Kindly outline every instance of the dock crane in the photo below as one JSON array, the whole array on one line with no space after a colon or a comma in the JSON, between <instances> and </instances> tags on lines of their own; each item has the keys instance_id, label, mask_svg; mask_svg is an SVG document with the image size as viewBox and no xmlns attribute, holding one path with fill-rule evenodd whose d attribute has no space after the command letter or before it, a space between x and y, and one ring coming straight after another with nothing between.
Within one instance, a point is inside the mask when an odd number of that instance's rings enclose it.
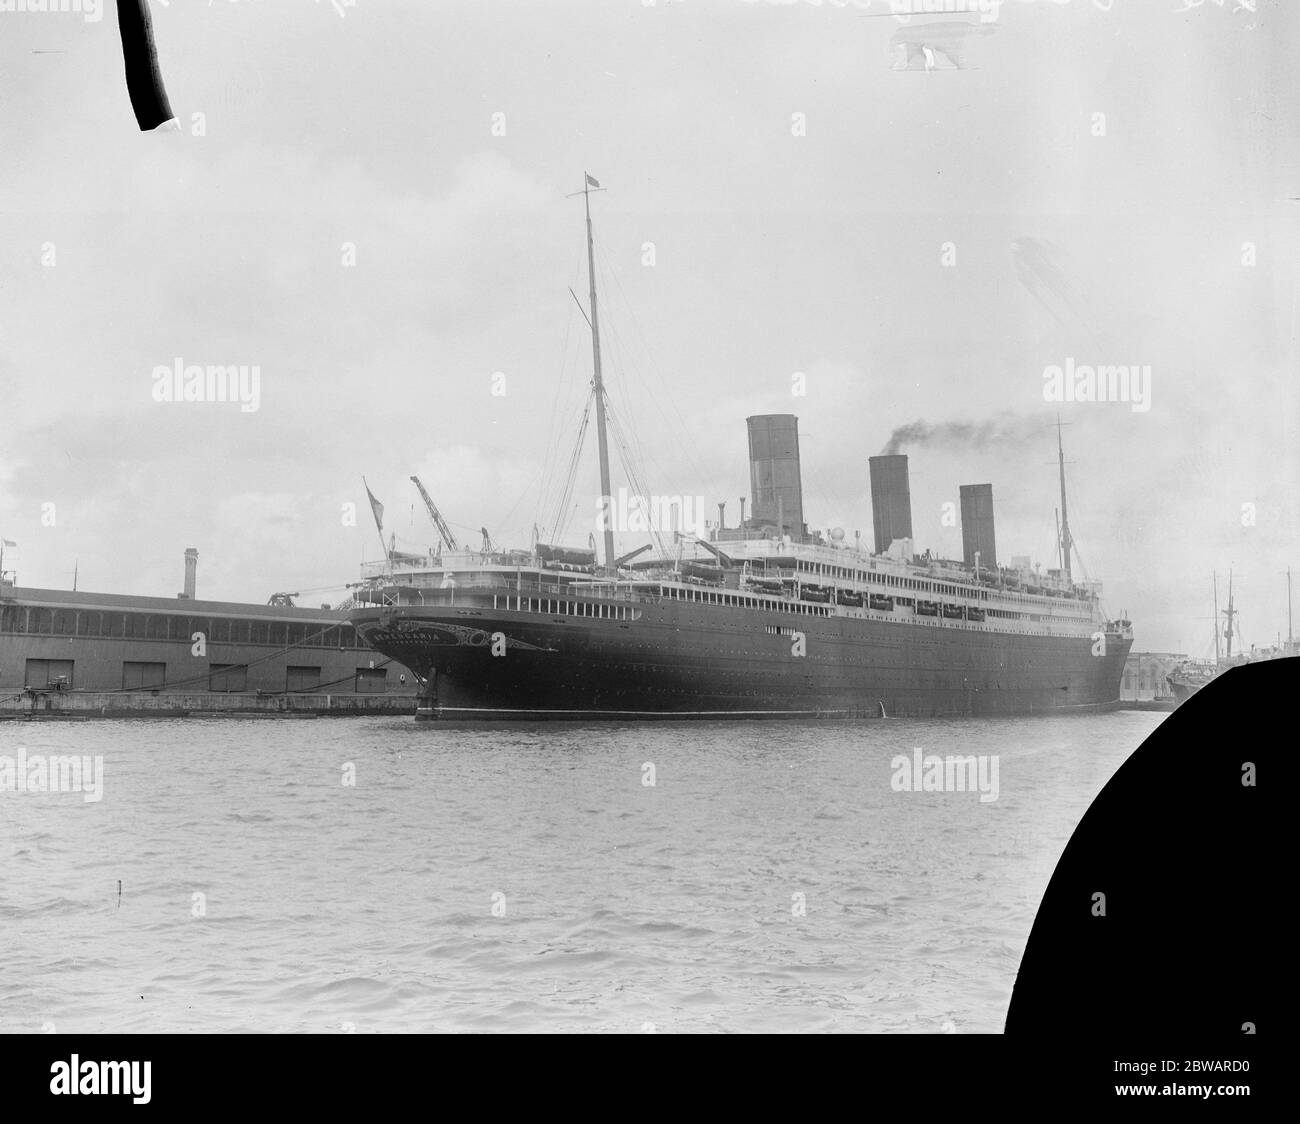
<instances>
[{"instance_id":1,"label":"dock crane","mask_svg":"<svg viewBox=\"0 0 1300 1124\"><path fill-rule=\"evenodd\" d=\"M409 478L415 485L419 492L430 517L448 550L455 553L460 549L454 535L436 507L431 497L417 476L413 475Z\"/></svg>"}]
</instances>

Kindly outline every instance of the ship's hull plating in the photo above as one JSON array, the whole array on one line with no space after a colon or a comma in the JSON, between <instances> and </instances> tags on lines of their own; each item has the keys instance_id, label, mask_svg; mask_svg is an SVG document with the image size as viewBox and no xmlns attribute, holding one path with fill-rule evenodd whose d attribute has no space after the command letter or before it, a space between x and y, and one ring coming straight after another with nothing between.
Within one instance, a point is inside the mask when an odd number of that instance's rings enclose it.
<instances>
[{"instance_id":1,"label":"ship's hull plating","mask_svg":"<svg viewBox=\"0 0 1300 1124\"><path fill-rule=\"evenodd\" d=\"M1003 715L1108 709L1118 706L1120 680L1132 638L1107 635L1103 652L1092 637L1047 636L867 618L750 612L670 602L639 607L639 619L624 622L551 614L493 610L490 597L482 604L356 609L350 618L369 645L407 666L426 682L417 717L447 720L525 720L922 717Z\"/></svg>"}]
</instances>

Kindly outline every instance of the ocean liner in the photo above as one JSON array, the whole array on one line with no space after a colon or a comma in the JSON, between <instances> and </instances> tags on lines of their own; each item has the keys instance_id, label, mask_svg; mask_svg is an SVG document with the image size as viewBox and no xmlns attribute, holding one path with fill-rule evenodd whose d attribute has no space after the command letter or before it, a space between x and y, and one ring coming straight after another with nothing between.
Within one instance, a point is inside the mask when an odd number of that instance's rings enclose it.
<instances>
[{"instance_id":1,"label":"ocean liner","mask_svg":"<svg viewBox=\"0 0 1300 1124\"><path fill-rule=\"evenodd\" d=\"M797 419L784 414L748 418L753 511L730 529L721 517L707 535L673 533L652 558L637 560L650 546L616 558L610 520L601 528L604 553L534 542L528 550L496 551L485 531L480 551L462 548L416 479L446 549L425 558L389 551L358 590L350 620L366 643L412 670L421 686L416 718L448 721L976 716L1096 710L1118 706L1120 678L1133 637L1128 619L1108 619L1100 604L1100 583L1074 581L1061 444L1060 567L1040 572L1023 559L1002 567L996 561L991 484L961 487L963 560L941 560L913 551L907 456L869 457L875 551L848 544L842 531L810 534L803 518ZM601 497L612 498L589 193L600 184L584 176L590 297L583 315L591 329L593 364L589 409L596 413Z\"/></svg>"}]
</instances>

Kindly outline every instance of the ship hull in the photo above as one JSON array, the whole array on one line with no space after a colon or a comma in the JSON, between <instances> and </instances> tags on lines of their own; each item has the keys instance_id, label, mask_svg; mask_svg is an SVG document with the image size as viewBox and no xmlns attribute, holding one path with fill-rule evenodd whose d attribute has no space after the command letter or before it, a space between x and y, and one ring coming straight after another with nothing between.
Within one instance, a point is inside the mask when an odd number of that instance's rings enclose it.
<instances>
[{"instance_id":1,"label":"ship hull","mask_svg":"<svg viewBox=\"0 0 1300 1124\"><path fill-rule=\"evenodd\" d=\"M425 684L416 717L449 721L783 719L894 717L957 717L1094 711L1118 707L1120 681L1131 638L1109 635L1103 648L1090 636L1062 637L989 630L967 625L933 624L859 616L802 616L793 612L762 613L668 603L640 610L635 621L594 620L557 614L495 611L489 598L482 604L372 608L353 611L351 621L371 647L411 668Z\"/></svg>"}]
</instances>

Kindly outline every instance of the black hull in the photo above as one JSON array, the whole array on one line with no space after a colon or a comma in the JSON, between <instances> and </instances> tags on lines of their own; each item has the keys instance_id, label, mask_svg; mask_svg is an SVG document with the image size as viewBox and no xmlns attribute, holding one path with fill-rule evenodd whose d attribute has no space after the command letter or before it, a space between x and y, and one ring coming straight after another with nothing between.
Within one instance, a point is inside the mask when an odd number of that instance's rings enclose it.
<instances>
[{"instance_id":1,"label":"black hull","mask_svg":"<svg viewBox=\"0 0 1300 1124\"><path fill-rule=\"evenodd\" d=\"M739 610L670 601L638 607L638 619L625 621L493 609L490 596L456 604L359 609L350 618L364 639L378 651L403 663L426 683L416 717L449 721L815 719L891 717L960 717L1093 711L1119 708L1119 682L1132 639L1108 635L1104 654L1093 655L1093 639L995 631L966 624ZM803 633L804 655L795 655L796 633Z\"/></svg>"}]
</instances>

